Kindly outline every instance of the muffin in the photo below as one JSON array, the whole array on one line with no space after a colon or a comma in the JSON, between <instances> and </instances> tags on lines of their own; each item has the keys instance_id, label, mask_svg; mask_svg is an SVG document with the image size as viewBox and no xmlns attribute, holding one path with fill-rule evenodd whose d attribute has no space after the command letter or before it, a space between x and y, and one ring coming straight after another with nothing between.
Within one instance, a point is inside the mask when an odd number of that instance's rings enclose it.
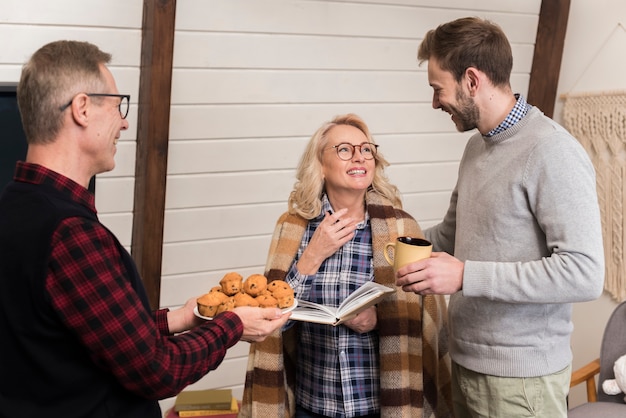
<instances>
[{"instance_id":1,"label":"muffin","mask_svg":"<svg viewBox=\"0 0 626 418\"><path fill-rule=\"evenodd\" d=\"M234 297L230 296L232 297L228 297L217 307L216 314L217 314L230 310L234 309L235 305L235 302Z\"/></svg>"},{"instance_id":2,"label":"muffin","mask_svg":"<svg viewBox=\"0 0 626 418\"><path fill-rule=\"evenodd\" d=\"M289 308L294 304L294 291L284 280L276 280L268 284L266 276L259 274L252 274L244 281L242 276L235 272L229 272L223 276L218 285L211 288L209 292L197 299L197 310L200 315L206 317L213 317L222 312L228 311L240 306Z\"/></svg>"},{"instance_id":3,"label":"muffin","mask_svg":"<svg viewBox=\"0 0 626 418\"><path fill-rule=\"evenodd\" d=\"M216 286L214 286L214 287L210 289L209 293L211 293L215 292L220 293L226 295L223 293L222 286L220 285Z\"/></svg>"},{"instance_id":4,"label":"muffin","mask_svg":"<svg viewBox=\"0 0 626 418\"><path fill-rule=\"evenodd\" d=\"M197 299L197 306L199 314L206 317L214 317L217 313L218 307L223 303L224 299L219 295L215 293L208 293ZM225 299L227 296L222 294Z\"/></svg>"},{"instance_id":5,"label":"muffin","mask_svg":"<svg viewBox=\"0 0 626 418\"><path fill-rule=\"evenodd\" d=\"M220 285L224 294L228 296L233 296L238 293L242 292L242 287L243 277L239 274L235 272L230 272L223 276L223 277L220 281Z\"/></svg>"},{"instance_id":6,"label":"muffin","mask_svg":"<svg viewBox=\"0 0 626 418\"><path fill-rule=\"evenodd\" d=\"M259 305L258 301L252 296L248 294L244 293L240 293L233 296L234 302L234 307L247 306L258 307Z\"/></svg>"},{"instance_id":7,"label":"muffin","mask_svg":"<svg viewBox=\"0 0 626 418\"><path fill-rule=\"evenodd\" d=\"M278 302L268 291L267 293L260 295L255 298L258 303L260 307L264 308L271 307L278 307Z\"/></svg>"},{"instance_id":8,"label":"muffin","mask_svg":"<svg viewBox=\"0 0 626 418\"><path fill-rule=\"evenodd\" d=\"M287 308L293 305L294 301L294 290L285 282L281 280L276 280L271 282L268 286L268 290L271 292L273 297L277 300L279 308Z\"/></svg>"},{"instance_id":9,"label":"muffin","mask_svg":"<svg viewBox=\"0 0 626 418\"><path fill-rule=\"evenodd\" d=\"M246 279L243 283L243 291L249 295L255 297L260 295L266 290L267 286L267 279L264 275L258 274L253 274Z\"/></svg>"}]
</instances>

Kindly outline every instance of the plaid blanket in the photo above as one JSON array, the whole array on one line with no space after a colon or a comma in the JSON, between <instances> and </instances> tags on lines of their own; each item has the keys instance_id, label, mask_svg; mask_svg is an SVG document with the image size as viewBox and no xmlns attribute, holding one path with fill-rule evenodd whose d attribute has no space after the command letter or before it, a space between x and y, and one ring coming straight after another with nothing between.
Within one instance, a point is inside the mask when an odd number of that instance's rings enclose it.
<instances>
[{"instance_id":1,"label":"plaid blanket","mask_svg":"<svg viewBox=\"0 0 626 418\"><path fill-rule=\"evenodd\" d=\"M447 307L443 296L420 296L413 293L407 293L399 289L377 305L380 352L381 418L451 417L450 359L447 350ZM279 330L262 342L252 344L250 349L240 418L293 417L295 412L294 392L297 342L297 324L282 334ZM394 286L395 280L393 269L387 262L383 254L384 245L399 236L423 237L419 224L408 214L392 205L377 193L369 191L366 198L367 210L371 220L374 273L375 282ZM292 264L308 221L298 216L285 213L278 220L271 242L265 274L269 281L284 279Z\"/></svg>"}]
</instances>

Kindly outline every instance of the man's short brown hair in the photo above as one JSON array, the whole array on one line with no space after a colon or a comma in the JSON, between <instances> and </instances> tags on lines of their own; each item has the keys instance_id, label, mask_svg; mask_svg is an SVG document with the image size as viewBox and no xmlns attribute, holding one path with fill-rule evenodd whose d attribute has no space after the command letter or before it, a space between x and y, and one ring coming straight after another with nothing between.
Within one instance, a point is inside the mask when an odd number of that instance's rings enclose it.
<instances>
[{"instance_id":1,"label":"man's short brown hair","mask_svg":"<svg viewBox=\"0 0 626 418\"><path fill-rule=\"evenodd\" d=\"M477 17L465 17L443 24L434 29L427 32L418 49L418 59L420 63L434 57L443 70L451 72L457 82L461 80L467 67L473 67L485 73L496 87L509 85L513 61L511 46L502 29L494 23Z\"/></svg>"}]
</instances>

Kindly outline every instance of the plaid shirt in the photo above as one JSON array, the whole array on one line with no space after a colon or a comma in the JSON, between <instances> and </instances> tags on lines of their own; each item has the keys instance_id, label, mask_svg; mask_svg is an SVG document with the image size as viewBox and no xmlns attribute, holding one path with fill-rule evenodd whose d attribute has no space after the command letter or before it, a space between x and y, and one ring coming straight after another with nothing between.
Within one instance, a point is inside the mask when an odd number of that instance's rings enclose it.
<instances>
[{"instance_id":1,"label":"plaid shirt","mask_svg":"<svg viewBox=\"0 0 626 418\"><path fill-rule=\"evenodd\" d=\"M379 412L379 376L378 335L377 331L359 334L342 325L334 326L303 322L300 324L296 389L297 404L313 412L330 417L355 417ZM324 218L324 213L333 209L324 195L322 214L309 222L294 262L285 280L296 290L296 298L336 307L350 294L367 281L373 281L372 246L371 229L367 212L365 221L359 224L354 237L334 254L323 262L316 275L307 276L299 274L295 266L316 229Z\"/></svg>"},{"instance_id":2,"label":"plaid shirt","mask_svg":"<svg viewBox=\"0 0 626 418\"><path fill-rule=\"evenodd\" d=\"M136 292L132 289L115 240L111 232L98 222L74 217L62 220L54 233L50 244L52 248L45 285L53 307L65 327L74 330L78 341L88 352L95 366L110 372L118 382L131 392L150 399L160 399L173 396L217 366L222 361L227 349L238 341L243 332L243 325L235 314L227 312L188 332L177 336L168 335L167 310L159 310L151 314L145 310ZM88 208L95 213L94 196L86 189L66 177L38 165L26 163L17 163L15 181L37 184L47 184L64 193L75 202Z\"/></svg>"},{"instance_id":3,"label":"plaid shirt","mask_svg":"<svg viewBox=\"0 0 626 418\"><path fill-rule=\"evenodd\" d=\"M513 126L523 118L528 112L528 111L532 106L528 104L523 96L519 94L515 94L516 99L517 99L516 103L511 111L503 121L495 128L489 132L484 136L491 137Z\"/></svg>"}]
</instances>

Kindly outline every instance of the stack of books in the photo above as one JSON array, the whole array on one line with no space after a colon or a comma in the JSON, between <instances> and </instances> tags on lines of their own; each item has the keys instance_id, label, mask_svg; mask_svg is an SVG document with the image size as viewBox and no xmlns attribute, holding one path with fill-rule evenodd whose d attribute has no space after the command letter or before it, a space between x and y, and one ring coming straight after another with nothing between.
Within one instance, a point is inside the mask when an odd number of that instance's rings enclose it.
<instances>
[{"instance_id":1,"label":"stack of books","mask_svg":"<svg viewBox=\"0 0 626 418\"><path fill-rule=\"evenodd\" d=\"M183 391L177 396L173 409L167 417L172 418L178 417L182 418L187 417L194 417L199 418L203 417L220 418L236 418L239 411L239 406L237 400L233 397L231 389L209 389L207 390Z\"/></svg>"}]
</instances>

